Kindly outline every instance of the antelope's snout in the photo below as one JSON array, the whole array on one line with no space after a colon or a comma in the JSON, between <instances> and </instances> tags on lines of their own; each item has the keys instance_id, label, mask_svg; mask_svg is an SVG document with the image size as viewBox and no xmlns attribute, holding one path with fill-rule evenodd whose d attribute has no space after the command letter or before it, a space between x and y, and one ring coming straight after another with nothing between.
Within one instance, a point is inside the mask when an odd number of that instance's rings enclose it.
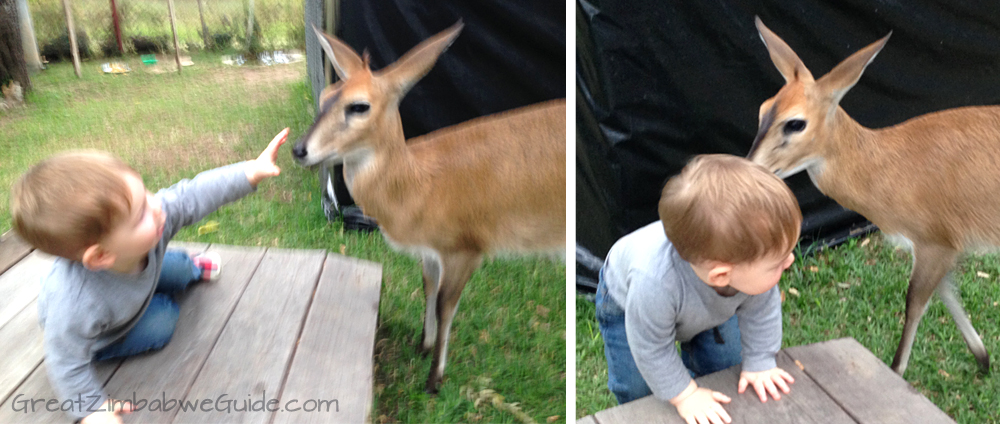
<instances>
[{"instance_id":1,"label":"antelope's snout","mask_svg":"<svg viewBox=\"0 0 1000 424\"><path fill-rule=\"evenodd\" d=\"M295 160L301 164L304 161L308 154L306 147L306 142L305 138L303 138L297 141L292 150L292 153Z\"/></svg>"}]
</instances>

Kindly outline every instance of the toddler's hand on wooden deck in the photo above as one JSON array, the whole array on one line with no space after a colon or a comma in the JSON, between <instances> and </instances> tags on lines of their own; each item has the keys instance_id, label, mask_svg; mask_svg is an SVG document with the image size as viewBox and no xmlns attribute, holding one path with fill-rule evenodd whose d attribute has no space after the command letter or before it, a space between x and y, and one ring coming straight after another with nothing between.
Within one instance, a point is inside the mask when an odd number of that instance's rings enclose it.
<instances>
[{"instance_id":1,"label":"toddler's hand on wooden deck","mask_svg":"<svg viewBox=\"0 0 1000 424\"><path fill-rule=\"evenodd\" d=\"M780 400L781 396L779 389L786 394L790 392L789 384L794 382L794 378L781 368L776 367L769 370L758 372L741 372L740 379L738 385L738 393L743 393L748 385L752 385L755 391L758 395L762 403L767 401L767 395L769 392L775 400Z\"/></svg>"},{"instance_id":2,"label":"toddler's hand on wooden deck","mask_svg":"<svg viewBox=\"0 0 1000 424\"><path fill-rule=\"evenodd\" d=\"M697 387L696 383L692 380L688 388L670 401L677 409L680 416L689 424L724 424L732 422L731 418L720 403L728 403L732 400L724 394L705 388Z\"/></svg>"}]
</instances>

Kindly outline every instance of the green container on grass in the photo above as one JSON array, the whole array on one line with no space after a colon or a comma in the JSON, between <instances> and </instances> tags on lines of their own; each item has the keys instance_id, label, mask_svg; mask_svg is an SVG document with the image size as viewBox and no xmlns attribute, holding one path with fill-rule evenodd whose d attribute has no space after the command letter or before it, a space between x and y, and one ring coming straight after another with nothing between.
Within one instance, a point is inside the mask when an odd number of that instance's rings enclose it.
<instances>
[{"instance_id":1,"label":"green container on grass","mask_svg":"<svg viewBox=\"0 0 1000 424\"><path fill-rule=\"evenodd\" d=\"M147 54L145 55L141 55L141 59L144 64L147 65L153 65L157 63L157 60L154 54Z\"/></svg>"}]
</instances>

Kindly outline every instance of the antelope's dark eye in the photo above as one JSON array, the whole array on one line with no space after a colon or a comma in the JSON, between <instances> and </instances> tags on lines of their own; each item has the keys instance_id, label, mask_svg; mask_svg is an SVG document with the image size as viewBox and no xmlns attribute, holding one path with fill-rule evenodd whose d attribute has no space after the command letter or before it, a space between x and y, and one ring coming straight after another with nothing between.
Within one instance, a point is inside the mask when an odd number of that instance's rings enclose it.
<instances>
[{"instance_id":1,"label":"antelope's dark eye","mask_svg":"<svg viewBox=\"0 0 1000 424\"><path fill-rule=\"evenodd\" d=\"M806 121L799 119L793 119L786 122L783 128L783 134L788 135L794 133L803 131L806 126Z\"/></svg>"},{"instance_id":2,"label":"antelope's dark eye","mask_svg":"<svg viewBox=\"0 0 1000 424\"><path fill-rule=\"evenodd\" d=\"M347 115L356 114L361 114L367 112L370 108L370 104L361 102L357 102L351 104L347 106L346 111Z\"/></svg>"}]
</instances>

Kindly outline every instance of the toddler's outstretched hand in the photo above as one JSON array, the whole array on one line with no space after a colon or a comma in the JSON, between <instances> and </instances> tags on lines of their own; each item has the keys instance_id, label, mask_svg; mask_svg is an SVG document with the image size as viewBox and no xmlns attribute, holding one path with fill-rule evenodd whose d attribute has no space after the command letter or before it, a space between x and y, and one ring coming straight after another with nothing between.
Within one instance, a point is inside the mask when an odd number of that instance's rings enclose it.
<instances>
[{"instance_id":1,"label":"toddler's outstretched hand","mask_svg":"<svg viewBox=\"0 0 1000 424\"><path fill-rule=\"evenodd\" d=\"M286 128L279 132L256 160L250 161L245 171L248 180L253 187L266 178L276 176L280 174L280 169L276 164L278 148L286 141L289 133L289 128Z\"/></svg>"}]
</instances>

